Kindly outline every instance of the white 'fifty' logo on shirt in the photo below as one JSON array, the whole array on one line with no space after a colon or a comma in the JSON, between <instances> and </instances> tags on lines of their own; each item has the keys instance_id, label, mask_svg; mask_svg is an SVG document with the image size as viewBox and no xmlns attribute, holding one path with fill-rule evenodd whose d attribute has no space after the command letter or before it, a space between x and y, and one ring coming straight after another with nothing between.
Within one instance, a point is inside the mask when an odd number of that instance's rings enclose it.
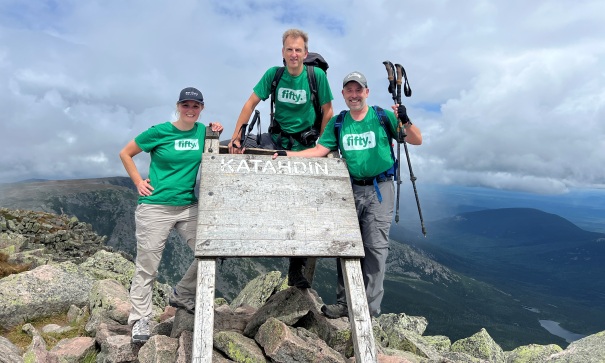
<instances>
[{"instance_id":1,"label":"white 'fifty' logo on shirt","mask_svg":"<svg viewBox=\"0 0 605 363\"><path fill-rule=\"evenodd\" d=\"M279 88L276 93L277 93L277 98L280 102L296 104L306 104L307 100L306 90L294 90L286 88Z\"/></svg>"},{"instance_id":2,"label":"white 'fifty' logo on shirt","mask_svg":"<svg viewBox=\"0 0 605 363\"><path fill-rule=\"evenodd\" d=\"M341 143L343 150L360 150L371 149L376 146L376 140L375 133L371 131L365 133L359 134L345 134L342 138Z\"/></svg>"},{"instance_id":3,"label":"white 'fifty' logo on shirt","mask_svg":"<svg viewBox=\"0 0 605 363\"><path fill-rule=\"evenodd\" d=\"M175 150L199 150L199 140L195 139L183 139L179 140L175 140Z\"/></svg>"}]
</instances>

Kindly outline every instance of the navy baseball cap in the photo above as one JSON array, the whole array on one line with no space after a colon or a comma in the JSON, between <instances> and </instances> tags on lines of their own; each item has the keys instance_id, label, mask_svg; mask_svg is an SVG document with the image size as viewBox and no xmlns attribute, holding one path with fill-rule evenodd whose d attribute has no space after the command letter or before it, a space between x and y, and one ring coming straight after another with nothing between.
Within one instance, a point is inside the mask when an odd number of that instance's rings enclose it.
<instances>
[{"instance_id":1,"label":"navy baseball cap","mask_svg":"<svg viewBox=\"0 0 605 363\"><path fill-rule=\"evenodd\" d=\"M179 99L178 102L179 103L186 101L194 101L198 102L203 105L204 103L203 96L201 92L197 89L193 87L188 87L183 89L180 93Z\"/></svg>"}]
</instances>

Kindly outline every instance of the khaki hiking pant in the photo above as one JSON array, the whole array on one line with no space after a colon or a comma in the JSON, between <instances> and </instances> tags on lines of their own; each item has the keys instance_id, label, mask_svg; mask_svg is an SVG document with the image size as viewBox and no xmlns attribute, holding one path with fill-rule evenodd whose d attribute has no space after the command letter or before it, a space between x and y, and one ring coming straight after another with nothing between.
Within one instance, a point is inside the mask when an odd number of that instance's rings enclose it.
<instances>
[{"instance_id":1,"label":"khaki hiking pant","mask_svg":"<svg viewBox=\"0 0 605 363\"><path fill-rule=\"evenodd\" d=\"M393 216L395 192L393 180L378 183L383 202L379 202L374 185L364 186L352 185L356 208L363 242L365 257L361 259L361 267L369 309L371 317L381 314L381 304L384 294L384 280L386 269L386 262L389 251L389 232ZM338 276L337 299L338 304L347 304L344 281L340 262L337 258L337 272Z\"/></svg>"},{"instance_id":2,"label":"khaki hiking pant","mask_svg":"<svg viewBox=\"0 0 605 363\"><path fill-rule=\"evenodd\" d=\"M141 318L152 314L152 287L157 275L159 265L170 231L174 228L186 242L193 251L195 247L198 208L197 204L182 206L175 206L140 204L136 207L135 216L137 247L135 270L130 289L130 296L132 307L127 323L132 324ZM197 279L197 263L195 259L175 288L182 298L195 300L195 294Z\"/></svg>"}]
</instances>

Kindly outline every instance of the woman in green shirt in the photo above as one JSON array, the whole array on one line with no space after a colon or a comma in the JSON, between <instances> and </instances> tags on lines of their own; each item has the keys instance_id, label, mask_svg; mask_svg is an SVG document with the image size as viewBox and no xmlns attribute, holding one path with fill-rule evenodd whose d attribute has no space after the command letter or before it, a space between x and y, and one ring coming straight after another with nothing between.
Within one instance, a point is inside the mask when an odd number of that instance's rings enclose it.
<instances>
[{"instance_id":1,"label":"woman in green shirt","mask_svg":"<svg viewBox=\"0 0 605 363\"><path fill-rule=\"evenodd\" d=\"M198 206L194 190L201 161L207 127L197 121L204 106L203 96L200 91L191 86L182 90L176 105L178 117L176 121L158 124L141 133L127 144L120 153L120 157L139 194L138 204L135 214L137 249L135 269L130 291L132 307L128 321L132 328L132 342L146 342L150 335L149 322L152 312L152 285L155 280L163 251L170 231L174 228L193 250L195 246ZM174 289L170 297L170 305L186 309L191 312L195 307L195 294L198 265L194 262ZM143 178L136 167L133 157L142 152L150 153L151 160L148 178ZM212 131L220 132L224 129L219 122L209 123Z\"/></svg>"}]
</instances>

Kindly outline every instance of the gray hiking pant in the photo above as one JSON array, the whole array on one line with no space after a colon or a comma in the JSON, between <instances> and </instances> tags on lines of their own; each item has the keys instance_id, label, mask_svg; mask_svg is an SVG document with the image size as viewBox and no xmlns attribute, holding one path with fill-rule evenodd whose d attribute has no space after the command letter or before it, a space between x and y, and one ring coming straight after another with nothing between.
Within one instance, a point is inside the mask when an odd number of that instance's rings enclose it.
<instances>
[{"instance_id":1,"label":"gray hiking pant","mask_svg":"<svg viewBox=\"0 0 605 363\"><path fill-rule=\"evenodd\" d=\"M135 270L130 289L130 297L132 308L127 323L132 324L141 318L152 314L152 287L157 275L158 269L164 248L170 231L174 228L186 242L193 251L195 247L196 231L198 211L197 204L185 206L175 206L140 204L136 207L135 216L137 247ZM195 299L195 295L197 279L197 262L195 259L175 288L178 294L184 298Z\"/></svg>"},{"instance_id":2,"label":"gray hiking pant","mask_svg":"<svg viewBox=\"0 0 605 363\"><path fill-rule=\"evenodd\" d=\"M381 303L384 293L384 280L387 258L389 250L389 232L392 220L395 194L393 180L378 183L383 202L378 201L377 194L374 185L364 186L353 185L353 191L364 248L365 257L361 259L361 267L370 314L374 316L379 315L381 311ZM338 276L337 299L338 304L347 304L343 276L340 262L337 258L337 272Z\"/></svg>"}]
</instances>

